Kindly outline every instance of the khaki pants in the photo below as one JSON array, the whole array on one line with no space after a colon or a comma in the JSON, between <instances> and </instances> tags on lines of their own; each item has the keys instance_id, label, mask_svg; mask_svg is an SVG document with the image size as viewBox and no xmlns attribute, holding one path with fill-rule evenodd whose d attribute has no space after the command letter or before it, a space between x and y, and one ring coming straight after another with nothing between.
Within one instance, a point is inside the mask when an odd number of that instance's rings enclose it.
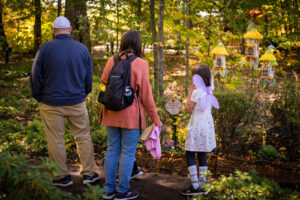
<instances>
[{"instance_id":1,"label":"khaki pants","mask_svg":"<svg viewBox=\"0 0 300 200\"><path fill-rule=\"evenodd\" d=\"M58 163L61 170L61 177L69 174L66 162L66 155L64 138L65 130L65 119L67 119L71 132L74 136L77 147L79 151L79 155L82 167L81 170L81 175L87 175L92 176L94 173L93 165L94 159L94 151L91 139L89 127L89 120L85 102L70 106L53 106L47 105L43 103L39 103L40 114L44 125L44 130L46 134L49 154L50 160L54 161Z\"/></svg>"}]
</instances>

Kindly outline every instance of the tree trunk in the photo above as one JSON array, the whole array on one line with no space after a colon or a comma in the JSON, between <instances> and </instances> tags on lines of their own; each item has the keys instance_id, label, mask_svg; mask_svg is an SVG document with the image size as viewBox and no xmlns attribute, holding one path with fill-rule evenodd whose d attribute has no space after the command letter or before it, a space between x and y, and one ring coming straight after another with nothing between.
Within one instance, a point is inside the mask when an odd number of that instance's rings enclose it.
<instances>
[{"instance_id":1,"label":"tree trunk","mask_svg":"<svg viewBox=\"0 0 300 200\"><path fill-rule=\"evenodd\" d=\"M265 34L266 38L269 34L268 32L269 28L268 25L269 27L269 23L267 14L265 14Z\"/></svg>"},{"instance_id":2,"label":"tree trunk","mask_svg":"<svg viewBox=\"0 0 300 200\"><path fill-rule=\"evenodd\" d=\"M159 49L159 73L160 91L159 90L161 96L163 93L163 58L163 53L164 43L163 32L164 14L165 0L160 0L159 11L159 21L158 26L159 44L160 42Z\"/></svg>"},{"instance_id":3,"label":"tree trunk","mask_svg":"<svg viewBox=\"0 0 300 200\"><path fill-rule=\"evenodd\" d=\"M187 37L186 44L186 83L185 92L186 96L188 95L189 81L189 53L190 41L189 37ZM186 22L187 30L191 29L190 28L190 21L189 17L190 7L189 0L186 0L186 18L187 16Z\"/></svg>"},{"instance_id":4,"label":"tree trunk","mask_svg":"<svg viewBox=\"0 0 300 200\"><path fill-rule=\"evenodd\" d=\"M117 3L116 7L117 5L117 18L116 33L117 31L116 39L117 43L116 52L118 52L119 48L119 17L120 19L119 12L119 0L117 0L116 4Z\"/></svg>"},{"instance_id":5,"label":"tree trunk","mask_svg":"<svg viewBox=\"0 0 300 200\"><path fill-rule=\"evenodd\" d=\"M151 21L152 39L153 48L154 64L154 96L156 97L158 93L159 89L159 72L158 59L158 55L159 51L157 41L158 43L157 36L156 26L155 15L155 0L150 0L150 4L149 5L150 9Z\"/></svg>"},{"instance_id":6,"label":"tree trunk","mask_svg":"<svg viewBox=\"0 0 300 200\"><path fill-rule=\"evenodd\" d=\"M142 11L141 9L142 5L142 0L137 0L137 16L138 24L139 24L143 21L141 19ZM138 29L140 29L139 25L138 27Z\"/></svg>"},{"instance_id":7,"label":"tree trunk","mask_svg":"<svg viewBox=\"0 0 300 200\"><path fill-rule=\"evenodd\" d=\"M41 0L35 0L34 2L35 12L35 16L34 33L34 52L35 54L38 50L41 44L41 12L42 14L41 5Z\"/></svg>"},{"instance_id":8,"label":"tree trunk","mask_svg":"<svg viewBox=\"0 0 300 200\"><path fill-rule=\"evenodd\" d=\"M86 0L66 0L65 3L65 15L70 21L73 31L72 30L72 35L73 39L78 41L82 43L88 48L89 52L91 52L90 33L90 29L87 14Z\"/></svg>"},{"instance_id":9,"label":"tree trunk","mask_svg":"<svg viewBox=\"0 0 300 200\"><path fill-rule=\"evenodd\" d=\"M62 4L61 0L58 0L57 2L58 6L57 11L57 17L61 15L62 5Z\"/></svg>"},{"instance_id":10,"label":"tree trunk","mask_svg":"<svg viewBox=\"0 0 300 200\"><path fill-rule=\"evenodd\" d=\"M6 65L9 61L9 56L10 50L8 45L6 36L5 34L3 21L2 16L2 9L4 5L2 4L4 4L1 0L0 3L0 46L4 52L5 54L5 63Z\"/></svg>"}]
</instances>

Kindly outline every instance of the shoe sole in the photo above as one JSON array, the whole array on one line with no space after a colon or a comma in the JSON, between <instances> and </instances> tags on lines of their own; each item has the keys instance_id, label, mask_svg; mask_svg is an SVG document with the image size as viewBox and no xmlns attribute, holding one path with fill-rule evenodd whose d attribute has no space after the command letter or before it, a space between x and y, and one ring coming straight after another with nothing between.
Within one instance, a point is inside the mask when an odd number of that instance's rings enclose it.
<instances>
[{"instance_id":1,"label":"shoe sole","mask_svg":"<svg viewBox=\"0 0 300 200\"><path fill-rule=\"evenodd\" d=\"M84 179L83 184L93 183L101 178L99 176L91 180L85 180Z\"/></svg>"},{"instance_id":2,"label":"shoe sole","mask_svg":"<svg viewBox=\"0 0 300 200\"><path fill-rule=\"evenodd\" d=\"M58 183L52 183L52 185L57 186L66 187L72 185L73 185L73 181L70 181L70 182L66 184Z\"/></svg>"},{"instance_id":3,"label":"shoe sole","mask_svg":"<svg viewBox=\"0 0 300 200\"><path fill-rule=\"evenodd\" d=\"M136 196L127 198L115 198L115 200L128 200L135 199L139 197L138 193Z\"/></svg>"},{"instance_id":4,"label":"shoe sole","mask_svg":"<svg viewBox=\"0 0 300 200\"><path fill-rule=\"evenodd\" d=\"M187 196L200 195L207 195L207 192L203 192L193 193L183 193L181 192L182 195Z\"/></svg>"},{"instance_id":5,"label":"shoe sole","mask_svg":"<svg viewBox=\"0 0 300 200\"><path fill-rule=\"evenodd\" d=\"M144 174L141 170L138 174L134 174L136 175L130 177L130 179L133 179Z\"/></svg>"},{"instance_id":6,"label":"shoe sole","mask_svg":"<svg viewBox=\"0 0 300 200\"><path fill-rule=\"evenodd\" d=\"M114 193L113 195L109 196L104 196L101 198L108 200L114 199L115 195Z\"/></svg>"}]
</instances>

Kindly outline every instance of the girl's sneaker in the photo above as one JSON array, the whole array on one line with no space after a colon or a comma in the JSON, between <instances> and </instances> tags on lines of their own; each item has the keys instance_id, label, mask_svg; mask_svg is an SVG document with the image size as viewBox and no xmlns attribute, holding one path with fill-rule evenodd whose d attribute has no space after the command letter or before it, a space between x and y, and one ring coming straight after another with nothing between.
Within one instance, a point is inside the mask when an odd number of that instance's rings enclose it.
<instances>
[{"instance_id":1,"label":"girl's sneaker","mask_svg":"<svg viewBox=\"0 0 300 200\"><path fill-rule=\"evenodd\" d=\"M127 200L136 199L139 195L139 194L133 191L128 190L128 191L124 193L118 192L117 193L115 199L116 200Z\"/></svg>"},{"instance_id":2,"label":"girl's sneaker","mask_svg":"<svg viewBox=\"0 0 300 200\"><path fill-rule=\"evenodd\" d=\"M181 193L181 194L186 196L199 195L204 195L208 193L203 189L205 188L201 187L200 187L196 189L194 189L194 188L191 184L191 186L188 187L190 188L184 189Z\"/></svg>"},{"instance_id":3,"label":"girl's sneaker","mask_svg":"<svg viewBox=\"0 0 300 200\"><path fill-rule=\"evenodd\" d=\"M138 169L137 169L133 171L131 175L130 179L133 179L139 176L144 174L143 171L142 171Z\"/></svg>"}]
</instances>

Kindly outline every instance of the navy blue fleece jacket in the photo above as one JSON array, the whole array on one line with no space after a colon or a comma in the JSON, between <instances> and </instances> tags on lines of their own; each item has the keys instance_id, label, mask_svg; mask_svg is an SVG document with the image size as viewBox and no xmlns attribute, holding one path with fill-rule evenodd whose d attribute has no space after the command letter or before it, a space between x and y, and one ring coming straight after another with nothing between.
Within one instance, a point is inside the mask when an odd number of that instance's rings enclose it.
<instances>
[{"instance_id":1,"label":"navy blue fleece jacket","mask_svg":"<svg viewBox=\"0 0 300 200\"><path fill-rule=\"evenodd\" d=\"M82 44L73 40L69 34L58 34L53 40L43 44L38 51L35 57L30 78L31 87L33 96L38 102L42 102L48 105L57 106L75 105L84 101L86 96L92 89L93 69L91 57L86 47Z\"/></svg>"}]
</instances>

